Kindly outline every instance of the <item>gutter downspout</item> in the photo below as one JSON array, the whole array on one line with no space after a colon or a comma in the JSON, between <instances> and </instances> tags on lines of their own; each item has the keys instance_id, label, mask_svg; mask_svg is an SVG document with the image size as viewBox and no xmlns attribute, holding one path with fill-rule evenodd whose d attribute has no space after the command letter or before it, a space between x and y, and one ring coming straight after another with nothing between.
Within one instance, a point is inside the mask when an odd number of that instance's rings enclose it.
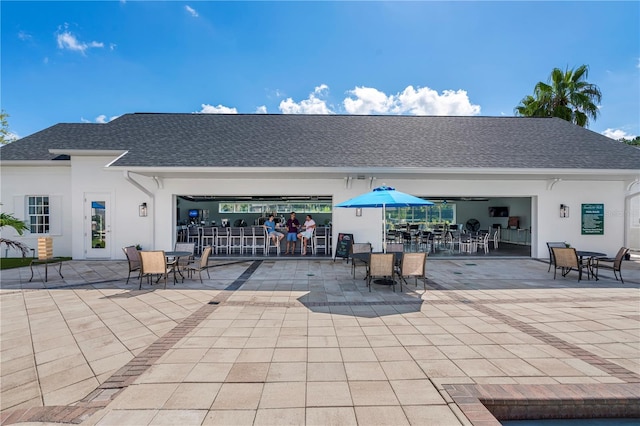
<instances>
[{"instance_id":1,"label":"gutter downspout","mask_svg":"<svg viewBox=\"0 0 640 426\"><path fill-rule=\"evenodd\" d=\"M152 247L155 247L155 195L141 184L135 180L130 176L130 171L126 170L123 173L124 179L149 197L151 206L151 211L154 213L151 215L152 225L151 223L152 234L151 238L152 242Z\"/></svg>"}]
</instances>

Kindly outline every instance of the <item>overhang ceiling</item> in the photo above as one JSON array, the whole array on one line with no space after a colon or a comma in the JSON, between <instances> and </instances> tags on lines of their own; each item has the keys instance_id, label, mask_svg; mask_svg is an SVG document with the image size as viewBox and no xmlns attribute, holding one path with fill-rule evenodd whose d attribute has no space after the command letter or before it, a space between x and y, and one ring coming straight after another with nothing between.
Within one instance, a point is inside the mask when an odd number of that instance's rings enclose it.
<instances>
[{"instance_id":1,"label":"overhang ceiling","mask_svg":"<svg viewBox=\"0 0 640 426\"><path fill-rule=\"evenodd\" d=\"M195 202L250 202L254 203L259 202L325 202L332 203L332 196L220 196L198 195L179 195L178 198L188 201Z\"/></svg>"}]
</instances>

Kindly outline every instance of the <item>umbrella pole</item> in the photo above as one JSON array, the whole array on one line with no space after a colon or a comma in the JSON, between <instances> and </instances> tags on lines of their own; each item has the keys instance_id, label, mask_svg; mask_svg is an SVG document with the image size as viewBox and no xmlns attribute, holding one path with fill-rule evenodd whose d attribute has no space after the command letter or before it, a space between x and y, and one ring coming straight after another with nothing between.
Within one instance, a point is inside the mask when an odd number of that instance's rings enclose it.
<instances>
[{"instance_id":1,"label":"umbrella pole","mask_svg":"<svg viewBox=\"0 0 640 426\"><path fill-rule=\"evenodd\" d=\"M386 253L386 206L387 205L383 204L383 210L382 208L383 216L383 252Z\"/></svg>"}]
</instances>

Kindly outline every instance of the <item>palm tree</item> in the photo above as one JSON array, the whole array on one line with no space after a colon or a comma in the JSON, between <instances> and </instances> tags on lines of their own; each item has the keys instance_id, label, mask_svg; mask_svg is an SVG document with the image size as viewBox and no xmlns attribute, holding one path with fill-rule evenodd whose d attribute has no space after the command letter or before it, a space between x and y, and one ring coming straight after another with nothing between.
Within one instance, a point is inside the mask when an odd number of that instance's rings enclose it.
<instances>
[{"instance_id":1,"label":"palm tree","mask_svg":"<svg viewBox=\"0 0 640 426\"><path fill-rule=\"evenodd\" d=\"M588 127L589 118L596 120L599 112L598 107L602 97L599 87L584 80L588 77L588 68L585 64L575 69L563 71L558 68L554 68L547 83L540 82L536 84L533 95L527 95L515 109L516 115L532 117L558 117L582 127Z\"/></svg>"},{"instance_id":2,"label":"palm tree","mask_svg":"<svg viewBox=\"0 0 640 426\"><path fill-rule=\"evenodd\" d=\"M0 213L0 228L7 226L14 228L19 235L22 235L24 231L29 229L26 224L22 221L16 218L11 214L4 213ZM10 240L0 237L0 244L4 244L11 248L19 249L22 253L24 258L30 249L24 244L20 242L16 241Z\"/></svg>"}]
</instances>

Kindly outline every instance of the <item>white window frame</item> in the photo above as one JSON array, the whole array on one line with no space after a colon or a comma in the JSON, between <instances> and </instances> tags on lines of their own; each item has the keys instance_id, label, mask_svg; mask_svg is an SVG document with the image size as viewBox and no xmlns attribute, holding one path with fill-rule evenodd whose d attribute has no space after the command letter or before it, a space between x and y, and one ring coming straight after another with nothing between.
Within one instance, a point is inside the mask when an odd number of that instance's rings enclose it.
<instances>
[{"instance_id":1,"label":"white window frame","mask_svg":"<svg viewBox=\"0 0 640 426\"><path fill-rule=\"evenodd\" d=\"M31 234L34 235L49 235L51 230L51 198L47 195L26 195L27 219L27 225Z\"/></svg>"}]
</instances>

